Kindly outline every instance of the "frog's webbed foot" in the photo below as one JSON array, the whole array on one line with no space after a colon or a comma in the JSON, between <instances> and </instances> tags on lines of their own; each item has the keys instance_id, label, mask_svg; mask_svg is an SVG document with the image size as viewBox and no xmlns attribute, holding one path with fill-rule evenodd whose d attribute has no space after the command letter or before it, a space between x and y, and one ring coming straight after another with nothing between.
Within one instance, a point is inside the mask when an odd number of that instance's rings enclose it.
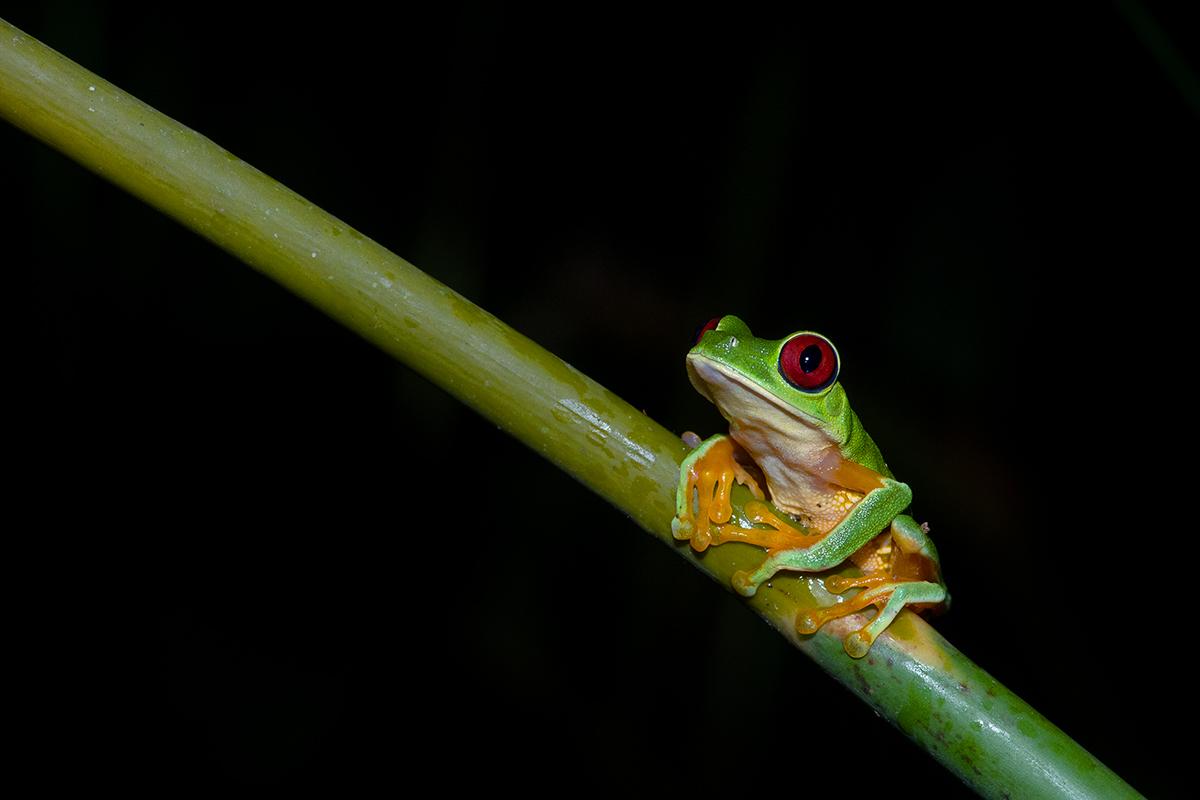
<instances>
[{"instance_id":1,"label":"frog's webbed foot","mask_svg":"<svg viewBox=\"0 0 1200 800\"><path fill-rule=\"evenodd\" d=\"M864 657L877 637L886 629L905 606L912 606L915 611L938 611L949 605L949 595L937 570L936 553L928 539L917 544L909 535L907 518L901 517L894 523L893 528L870 542L851 558L866 572L860 578L845 578L836 575L826 578L824 587L837 595L856 587L863 589L848 601L802 614L796 620L797 631L803 634L813 634L827 621L861 611L872 604L880 609L868 624L846 636L843 643L848 654L856 658ZM919 544L915 551L907 549Z\"/></svg>"},{"instance_id":2,"label":"frog's webbed foot","mask_svg":"<svg viewBox=\"0 0 1200 800\"><path fill-rule=\"evenodd\" d=\"M804 634L813 634L828 621L861 611L871 604L881 609L867 625L847 635L843 642L846 652L857 659L865 656L876 639L890 624L906 605L926 604L935 605L945 600L945 587L922 581L902 582L898 583L878 578L865 577L857 580L846 580L833 576L825 580L826 589L838 594L853 586L860 586L869 581L874 582L847 602L801 614L796 621L797 632Z\"/></svg>"},{"instance_id":3,"label":"frog's webbed foot","mask_svg":"<svg viewBox=\"0 0 1200 800\"><path fill-rule=\"evenodd\" d=\"M758 498L764 496L757 480L736 458L738 447L729 436L717 435L701 443L686 457L681 466L680 481L677 491L677 513L672 522L672 532L675 539L689 541L696 551L703 551L711 544L719 544L730 539L724 529L742 530L725 524L732 518L731 492L734 482L746 485Z\"/></svg>"}]
</instances>

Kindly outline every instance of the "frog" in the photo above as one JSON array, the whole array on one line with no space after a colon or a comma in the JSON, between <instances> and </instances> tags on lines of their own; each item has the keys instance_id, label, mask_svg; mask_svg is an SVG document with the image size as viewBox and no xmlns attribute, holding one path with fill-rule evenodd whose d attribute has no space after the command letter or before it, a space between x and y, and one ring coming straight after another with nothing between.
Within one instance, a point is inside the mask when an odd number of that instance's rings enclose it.
<instances>
[{"instance_id":1,"label":"frog","mask_svg":"<svg viewBox=\"0 0 1200 800\"><path fill-rule=\"evenodd\" d=\"M743 320L731 315L713 319L698 330L685 362L692 387L715 405L729 424L728 434L717 434L701 442L694 433L683 436L694 447L681 464L672 534L676 540L689 542L695 552L737 541L767 550L758 567L733 573L731 584L740 595L750 598L779 572L824 573L850 561L862 576L829 575L821 579L830 605L798 613L795 624L798 634L815 634L826 622L876 606L874 618L842 639L847 655L861 659L905 607L929 616L948 610L950 602L938 554L925 525L907 513L913 495L908 485L897 480L850 405L839 379L841 358L831 341L817 332L799 331L778 340L756 338ZM732 522L731 490L735 482L746 486L754 498L743 506L744 517ZM854 587L860 590L852 596L839 597Z\"/></svg>"}]
</instances>

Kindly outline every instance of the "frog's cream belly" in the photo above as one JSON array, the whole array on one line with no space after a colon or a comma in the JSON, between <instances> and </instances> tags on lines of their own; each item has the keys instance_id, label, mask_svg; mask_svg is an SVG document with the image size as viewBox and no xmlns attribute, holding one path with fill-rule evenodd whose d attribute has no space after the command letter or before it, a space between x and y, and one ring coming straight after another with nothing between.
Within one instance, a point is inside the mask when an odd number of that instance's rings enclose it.
<instances>
[{"instance_id":1,"label":"frog's cream belly","mask_svg":"<svg viewBox=\"0 0 1200 800\"><path fill-rule=\"evenodd\" d=\"M776 447L764 447L765 441L745 429L734 432L733 436L753 458L765 475L771 501L775 506L796 518L816 533L829 533L863 497L862 493L849 490L809 473L795 468L795 452L781 452ZM819 455L805 463L840 462L840 454L825 439L819 446L810 449L808 455L827 453L830 458Z\"/></svg>"}]
</instances>

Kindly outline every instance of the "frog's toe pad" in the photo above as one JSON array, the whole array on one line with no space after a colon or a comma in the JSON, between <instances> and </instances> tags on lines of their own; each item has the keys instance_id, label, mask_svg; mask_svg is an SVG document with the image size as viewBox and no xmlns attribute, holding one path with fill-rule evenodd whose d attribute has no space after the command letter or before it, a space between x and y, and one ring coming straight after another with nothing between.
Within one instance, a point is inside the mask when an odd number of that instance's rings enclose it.
<instances>
[{"instance_id":1,"label":"frog's toe pad","mask_svg":"<svg viewBox=\"0 0 1200 800\"><path fill-rule=\"evenodd\" d=\"M868 653L873 643L874 639L867 630L864 628L847 635L843 642L844 648L849 655L854 658L861 658Z\"/></svg>"},{"instance_id":2,"label":"frog's toe pad","mask_svg":"<svg viewBox=\"0 0 1200 800\"><path fill-rule=\"evenodd\" d=\"M672 534L675 539L683 541L690 541L692 548L698 552L704 551L712 541L712 537L709 531L698 531L695 521L690 519L677 517L672 520Z\"/></svg>"},{"instance_id":3,"label":"frog's toe pad","mask_svg":"<svg viewBox=\"0 0 1200 800\"><path fill-rule=\"evenodd\" d=\"M823 621L818 618L815 612L810 611L799 614L795 623L797 631L802 634L813 634L819 629Z\"/></svg>"},{"instance_id":4,"label":"frog's toe pad","mask_svg":"<svg viewBox=\"0 0 1200 800\"><path fill-rule=\"evenodd\" d=\"M732 584L736 591L743 596L749 597L755 595L757 588L757 584L752 578L751 574L746 571L738 571L732 577Z\"/></svg>"},{"instance_id":5,"label":"frog's toe pad","mask_svg":"<svg viewBox=\"0 0 1200 800\"><path fill-rule=\"evenodd\" d=\"M673 538L679 540L686 540L691 539L695 532L695 525L693 521L674 517L671 524Z\"/></svg>"},{"instance_id":6,"label":"frog's toe pad","mask_svg":"<svg viewBox=\"0 0 1200 800\"><path fill-rule=\"evenodd\" d=\"M840 594L849 588L856 585L852 579L847 579L835 574L825 578L824 585L827 590L835 594Z\"/></svg>"}]
</instances>

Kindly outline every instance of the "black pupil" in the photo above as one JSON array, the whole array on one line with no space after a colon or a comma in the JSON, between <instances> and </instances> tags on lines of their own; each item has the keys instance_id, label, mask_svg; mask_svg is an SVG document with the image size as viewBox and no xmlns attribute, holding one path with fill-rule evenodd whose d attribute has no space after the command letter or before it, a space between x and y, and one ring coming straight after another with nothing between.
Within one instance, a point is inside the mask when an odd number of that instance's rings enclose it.
<instances>
[{"instance_id":1,"label":"black pupil","mask_svg":"<svg viewBox=\"0 0 1200 800\"><path fill-rule=\"evenodd\" d=\"M811 344L803 349L799 357L799 365L801 370L805 373L812 373L820 367L822 359L822 353L820 347L815 344Z\"/></svg>"}]
</instances>

